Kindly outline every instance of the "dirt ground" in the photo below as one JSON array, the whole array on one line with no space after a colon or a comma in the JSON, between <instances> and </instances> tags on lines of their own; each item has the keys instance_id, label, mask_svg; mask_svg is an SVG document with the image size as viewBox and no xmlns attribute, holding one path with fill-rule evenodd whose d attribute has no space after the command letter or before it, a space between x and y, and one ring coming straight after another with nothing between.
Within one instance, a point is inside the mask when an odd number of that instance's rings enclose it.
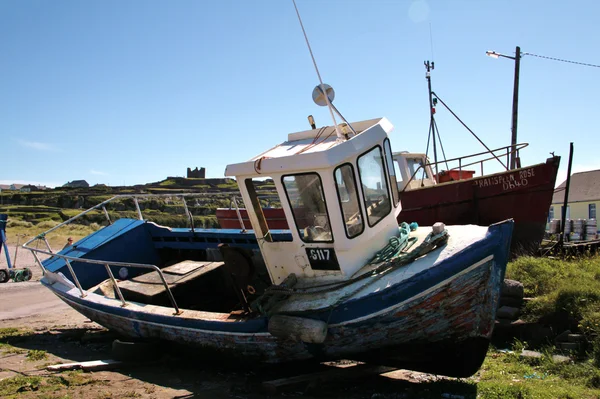
<instances>
[{"instance_id":1,"label":"dirt ground","mask_svg":"<svg viewBox=\"0 0 600 399\"><path fill-rule=\"evenodd\" d=\"M454 381L431 375L400 370L385 374L346 378L326 378L310 383L305 382L280 389L276 392L266 391L263 382L313 372L325 367L321 365L303 366L257 367L242 369L220 364L212 359L199 358L180 352L168 353L155 362L127 365L112 371L79 372L52 372L45 370L47 365L93 360L110 359L112 342L117 336L71 309L40 284L41 273L29 251L19 249L17 267L31 267L34 274L32 281L0 284L0 329L19 328L30 333L10 338L7 345L0 344L0 389L10 381L16 381L14 397L23 398L39 397L50 398L113 398L132 397L155 398L244 398L253 399L274 397L309 398L370 398L388 399L434 397L445 397L438 393L431 397L427 392L435 391L446 392L448 383L457 392L468 390L471 383ZM31 360L36 351L45 351L45 359ZM4 251L1 255L0 268L7 267ZM41 383L33 383L24 377L40 377ZM353 366L351 361L337 365ZM10 253L12 258L15 250L12 246ZM458 395L464 398L470 395Z\"/></svg>"}]
</instances>

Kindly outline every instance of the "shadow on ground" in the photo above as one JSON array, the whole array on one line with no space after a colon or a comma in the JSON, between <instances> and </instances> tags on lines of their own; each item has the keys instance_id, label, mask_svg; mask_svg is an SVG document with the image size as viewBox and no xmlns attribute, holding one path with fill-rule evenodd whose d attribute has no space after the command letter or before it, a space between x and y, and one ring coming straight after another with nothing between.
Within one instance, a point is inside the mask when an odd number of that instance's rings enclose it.
<instances>
[{"instance_id":1,"label":"shadow on ground","mask_svg":"<svg viewBox=\"0 0 600 399\"><path fill-rule=\"evenodd\" d=\"M225 363L217 356L207 356L180 346L174 346L159 341L157 348L162 354L159 360L148 363L131 364L111 372L115 379L136 379L149 384L184 392L175 398L229 398L233 397L253 399L274 397L331 398L409 399L416 398L435 398L468 399L477 397L477 384L471 380L451 379L426 374L407 372L394 372L390 374L344 377L343 372L334 378L330 376L292 384L270 391L265 391L264 382L332 369L332 366L315 363L297 363L288 365L268 366L260 364L243 364L229 361ZM112 358L111 345L117 335L104 329L66 328L55 328L50 330L22 336L3 338L2 342L24 350L43 350L67 362L77 362Z\"/></svg>"}]
</instances>

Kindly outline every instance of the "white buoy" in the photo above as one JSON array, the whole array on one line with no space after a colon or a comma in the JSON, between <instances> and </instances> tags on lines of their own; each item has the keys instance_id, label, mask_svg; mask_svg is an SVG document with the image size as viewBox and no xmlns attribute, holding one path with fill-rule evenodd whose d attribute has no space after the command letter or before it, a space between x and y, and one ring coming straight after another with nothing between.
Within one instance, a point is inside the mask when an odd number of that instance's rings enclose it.
<instances>
[{"instance_id":1,"label":"white buoy","mask_svg":"<svg viewBox=\"0 0 600 399\"><path fill-rule=\"evenodd\" d=\"M445 224L441 222L436 222L432 227L432 233L436 235L442 233L445 229Z\"/></svg>"}]
</instances>

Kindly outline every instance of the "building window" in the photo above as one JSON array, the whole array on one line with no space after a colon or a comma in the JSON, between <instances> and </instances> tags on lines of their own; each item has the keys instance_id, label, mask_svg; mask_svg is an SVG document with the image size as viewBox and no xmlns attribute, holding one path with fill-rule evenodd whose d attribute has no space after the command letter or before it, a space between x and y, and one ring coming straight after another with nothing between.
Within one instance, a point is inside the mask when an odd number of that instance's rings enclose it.
<instances>
[{"instance_id":1,"label":"building window","mask_svg":"<svg viewBox=\"0 0 600 399\"><path fill-rule=\"evenodd\" d=\"M589 204L588 207L589 215L589 219L596 219L596 205L595 203L593 204Z\"/></svg>"},{"instance_id":2,"label":"building window","mask_svg":"<svg viewBox=\"0 0 600 399\"><path fill-rule=\"evenodd\" d=\"M552 205L549 210L548 219L549 222L551 220L554 219L554 208Z\"/></svg>"},{"instance_id":3,"label":"building window","mask_svg":"<svg viewBox=\"0 0 600 399\"><path fill-rule=\"evenodd\" d=\"M334 171L334 175L338 197L346 230L346 234L349 239L357 236L363 232L364 228L364 223L361 210L358 192L353 169L352 164L346 164L339 167Z\"/></svg>"},{"instance_id":4,"label":"building window","mask_svg":"<svg viewBox=\"0 0 600 399\"><path fill-rule=\"evenodd\" d=\"M371 228L385 217L391 210L387 179L381 148L377 146L372 149L358 158L358 167L368 223Z\"/></svg>"},{"instance_id":5,"label":"building window","mask_svg":"<svg viewBox=\"0 0 600 399\"><path fill-rule=\"evenodd\" d=\"M301 238L304 242L332 242L333 238L324 194L320 177L317 173L307 173L302 174L282 176L282 180L294 218L295 223Z\"/></svg>"}]
</instances>

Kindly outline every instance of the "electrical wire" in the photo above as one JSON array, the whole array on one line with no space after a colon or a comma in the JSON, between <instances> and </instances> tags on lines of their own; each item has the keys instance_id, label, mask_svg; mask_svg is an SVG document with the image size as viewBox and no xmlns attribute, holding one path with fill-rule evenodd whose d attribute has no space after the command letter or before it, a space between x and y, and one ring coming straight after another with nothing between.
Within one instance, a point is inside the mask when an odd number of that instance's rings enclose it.
<instances>
[{"instance_id":1,"label":"electrical wire","mask_svg":"<svg viewBox=\"0 0 600 399\"><path fill-rule=\"evenodd\" d=\"M534 54L526 52L522 52L521 54L523 55L527 55L540 58L552 60L557 61L574 64L591 67L600 68L600 65L598 65L573 61L562 59L551 57Z\"/></svg>"}]
</instances>

